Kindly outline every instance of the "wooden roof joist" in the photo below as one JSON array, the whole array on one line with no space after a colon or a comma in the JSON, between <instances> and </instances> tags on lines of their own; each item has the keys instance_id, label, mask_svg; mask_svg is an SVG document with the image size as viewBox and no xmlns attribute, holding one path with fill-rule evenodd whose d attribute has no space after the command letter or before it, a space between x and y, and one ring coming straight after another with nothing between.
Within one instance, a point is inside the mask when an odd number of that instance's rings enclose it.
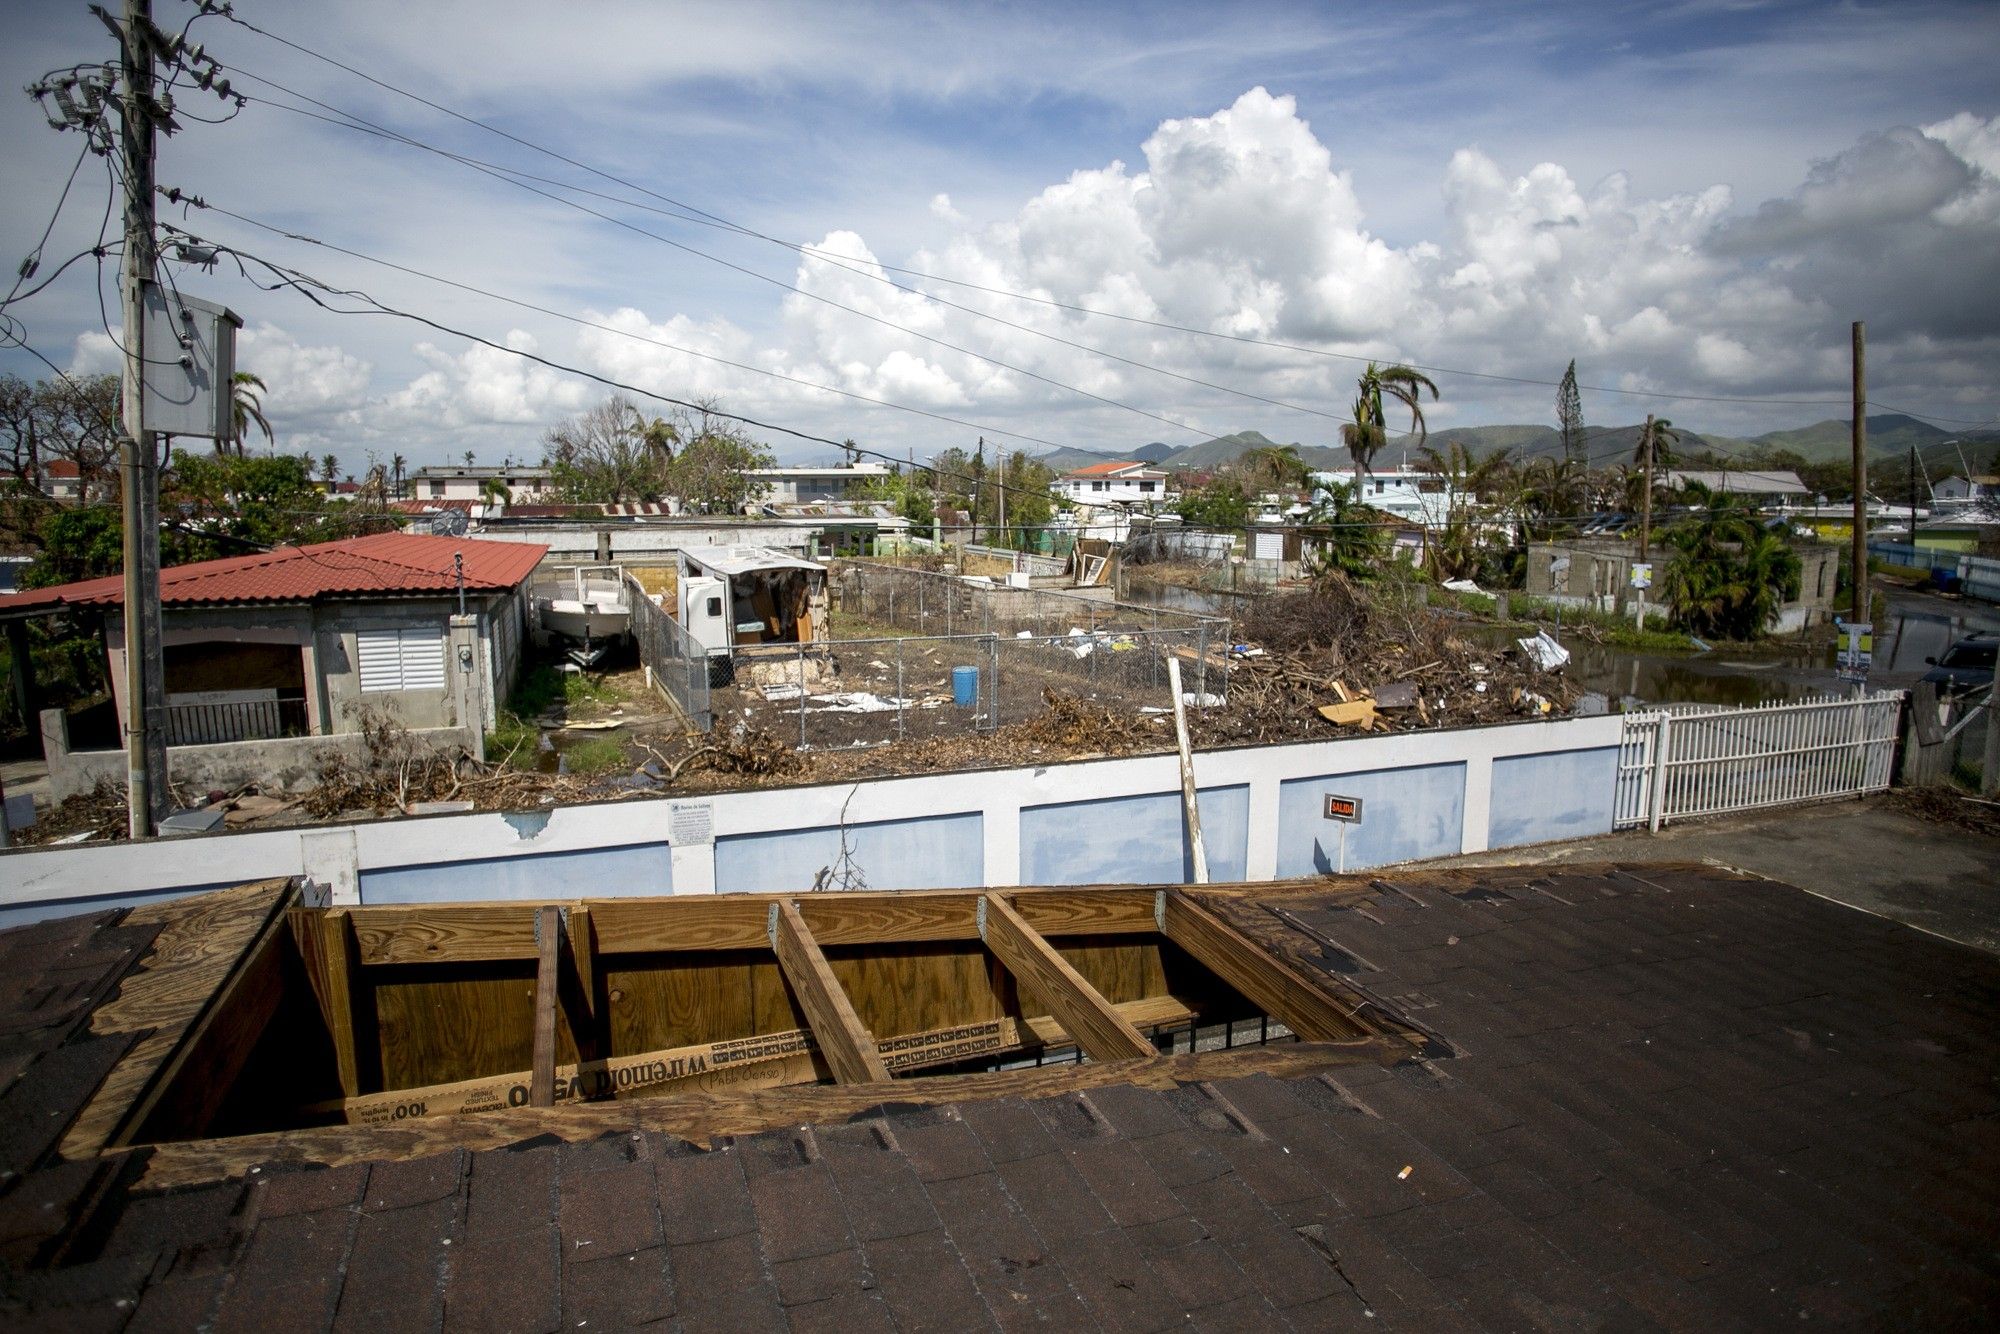
<instances>
[{"instance_id":1,"label":"wooden roof joist","mask_svg":"<svg viewBox=\"0 0 2000 1334\"><path fill-rule=\"evenodd\" d=\"M147 1054L147 1065L106 1082L127 1097L76 1150L287 1133L312 1139L418 1122L516 1110L571 1117L582 1103L695 1096L712 1102L805 1086L852 1087L903 1101L917 1088L1071 1052L1077 1060L1141 1070L1195 1055L1202 1025L1232 1044L1242 1026L1329 1046L1329 1062L1410 1052L1421 1037L1309 962L1317 947L1251 901L1222 892L1116 887L770 895L314 908L267 886L215 951L235 956L205 965L208 991L179 979L193 1012L180 1037Z\"/></svg>"}]
</instances>

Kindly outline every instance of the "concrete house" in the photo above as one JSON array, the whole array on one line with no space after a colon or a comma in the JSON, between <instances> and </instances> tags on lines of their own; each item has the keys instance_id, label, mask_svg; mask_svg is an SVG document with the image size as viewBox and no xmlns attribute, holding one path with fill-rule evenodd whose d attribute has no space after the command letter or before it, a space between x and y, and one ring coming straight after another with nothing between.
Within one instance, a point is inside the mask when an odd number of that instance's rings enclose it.
<instances>
[{"instance_id":1,"label":"concrete house","mask_svg":"<svg viewBox=\"0 0 2000 1334\"><path fill-rule=\"evenodd\" d=\"M1429 472L1400 468L1392 471L1371 471L1359 476L1361 502L1404 523L1428 528L1444 526L1461 498L1452 488L1448 479ZM1334 485L1353 486L1358 478L1352 468L1312 473L1312 482L1316 491L1323 491Z\"/></svg>"},{"instance_id":2,"label":"concrete house","mask_svg":"<svg viewBox=\"0 0 2000 1334\"><path fill-rule=\"evenodd\" d=\"M420 500L451 500L484 501L495 484L505 489L507 503L530 503L544 499L551 491L551 470L543 467L517 466L508 467L433 465L421 468L409 476L405 484L408 498Z\"/></svg>"},{"instance_id":3,"label":"concrete house","mask_svg":"<svg viewBox=\"0 0 2000 1334\"><path fill-rule=\"evenodd\" d=\"M1141 507L1162 504L1168 499L1170 474L1143 462L1115 461L1092 465L1063 474L1051 487L1057 495L1080 505L1120 505Z\"/></svg>"},{"instance_id":4,"label":"concrete house","mask_svg":"<svg viewBox=\"0 0 2000 1334\"><path fill-rule=\"evenodd\" d=\"M173 567L161 573L167 744L225 751L236 744L356 734L370 714L386 715L410 730L455 729L470 736L494 725L497 707L515 681L527 630L527 580L547 548L534 545L390 533ZM127 721L122 577L114 576L0 597L0 622L61 613L100 612L119 730ZM66 750L66 734L50 740Z\"/></svg>"},{"instance_id":5,"label":"concrete house","mask_svg":"<svg viewBox=\"0 0 2000 1334\"><path fill-rule=\"evenodd\" d=\"M888 476L891 470L885 464L857 463L818 467L777 467L747 470L745 475L764 489L750 497L752 504L779 507L848 501L865 484Z\"/></svg>"},{"instance_id":6,"label":"concrete house","mask_svg":"<svg viewBox=\"0 0 2000 1334\"><path fill-rule=\"evenodd\" d=\"M1629 613L1637 596L1630 571L1638 559L1636 541L1613 538L1531 542L1528 552L1525 591L1528 596L1568 606L1585 607L1608 612ZM1785 635L1831 620L1843 548L1831 544L1803 542L1792 547L1801 564L1800 589L1784 602L1770 630ZM1674 556L1673 548L1656 541L1649 552L1653 584L1646 594L1648 607L1660 607L1665 569Z\"/></svg>"},{"instance_id":7,"label":"concrete house","mask_svg":"<svg viewBox=\"0 0 2000 1334\"><path fill-rule=\"evenodd\" d=\"M2000 504L2000 475L1975 475L1968 477L1954 474L1938 481L1932 489L1933 500L1941 507L1971 504Z\"/></svg>"}]
</instances>

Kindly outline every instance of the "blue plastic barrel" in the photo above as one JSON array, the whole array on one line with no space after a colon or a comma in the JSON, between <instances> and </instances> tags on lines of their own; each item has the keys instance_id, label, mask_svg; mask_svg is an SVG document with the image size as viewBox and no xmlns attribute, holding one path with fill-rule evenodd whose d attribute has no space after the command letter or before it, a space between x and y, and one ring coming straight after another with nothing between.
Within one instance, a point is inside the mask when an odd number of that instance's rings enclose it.
<instances>
[{"instance_id":1,"label":"blue plastic barrel","mask_svg":"<svg viewBox=\"0 0 2000 1334\"><path fill-rule=\"evenodd\" d=\"M979 671L977 666L968 665L953 668L952 677L954 700L956 706L963 708L975 707L978 701Z\"/></svg>"}]
</instances>

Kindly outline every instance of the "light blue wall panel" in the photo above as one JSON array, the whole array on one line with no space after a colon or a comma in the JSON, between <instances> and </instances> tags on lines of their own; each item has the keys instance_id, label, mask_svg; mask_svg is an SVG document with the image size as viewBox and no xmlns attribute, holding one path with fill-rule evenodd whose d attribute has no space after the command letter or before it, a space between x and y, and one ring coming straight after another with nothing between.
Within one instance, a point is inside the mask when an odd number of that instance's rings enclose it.
<instances>
[{"instance_id":1,"label":"light blue wall panel","mask_svg":"<svg viewBox=\"0 0 2000 1334\"><path fill-rule=\"evenodd\" d=\"M1612 832L1619 759L1617 747L1501 758L1494 762L1488 840L1494 849Z\"/></svg>"},{"instance_id":2,"label":"light blue wall panel","mask_svg":"<svg viewBox=\"0 0 2000 1334\"><path fill-rule=\"evenodd\" d=\"M1364 820L1347 828L1346 869L1352 871L1392 862L1461 852L1465 772L1462 762L1289 780L1280 784L1278 870L1279 877L1312 876L1338 869L1340 825L1323 817L1323 796L1329 793L1362 798Z\"/></svg>"},{"instance_id":3,"label":"light blue wall panel","mask_svg":"<svg viewBox=\"0 0 2000 1334\"><path fill-rule=\"evenodd\" d=\"M1191 852L1184 831L1179 792L1026 807L1021 811L1020 846L1021 881L1025 884L1183 883L1191 879ZM1212 881L1244 879L1247 842L1248 785L1198 790L1197 798Z\"/></svg>"},{"instance_id":4,"label":"light blue wall panel","mask_svg":"<svg viewBox=\"0 0 2000 1334\"><path fill-rule=\"evenodd\" d=\"M360 895L365 904L419 903L452 900L574 898L626 895L665 895L673 893L669 845L663 843L648 844L440 864L364 870L360 874Z\"/></svg>"},{"instance_id":5,"label":"light blue wall panel","mask_svg":"<svg viewBox=\"0 0 2000 1334\"><path fill-rule=\"evenodd\" d=\"M978 887L984 883L983 816L977 812L852 825L847 830L851 860L869 889L956 888ZM715 846L715 887L717 892L796 892L810 890L820 869L836 864L842 852L839 826L721 837Z\"/></svg>"}]
</instances>

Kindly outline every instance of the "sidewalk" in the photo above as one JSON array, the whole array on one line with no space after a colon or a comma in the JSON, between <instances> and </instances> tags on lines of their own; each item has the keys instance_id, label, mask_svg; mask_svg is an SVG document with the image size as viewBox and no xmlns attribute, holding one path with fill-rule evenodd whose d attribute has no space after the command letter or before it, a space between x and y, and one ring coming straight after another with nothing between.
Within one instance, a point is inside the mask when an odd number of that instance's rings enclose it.
<instances>
[{"instance_id":1,"label":"sidewalk","mask_svg":"<svg viewBox=\"0 0 2000 1334\"><path fill-rule=\"evenodd\" d=\"M1442 859L1426 864L1447 866L1554 865L1616 860L1624 863L1701 861L1740 869L1792 884L1808 892L1991 953L2000 954L2000 838L1965 831L1912 816L1881 797L1770 811L1667 826L1658 834L1635 830L1581 840Z\"/></svg>"}]
</instances>

